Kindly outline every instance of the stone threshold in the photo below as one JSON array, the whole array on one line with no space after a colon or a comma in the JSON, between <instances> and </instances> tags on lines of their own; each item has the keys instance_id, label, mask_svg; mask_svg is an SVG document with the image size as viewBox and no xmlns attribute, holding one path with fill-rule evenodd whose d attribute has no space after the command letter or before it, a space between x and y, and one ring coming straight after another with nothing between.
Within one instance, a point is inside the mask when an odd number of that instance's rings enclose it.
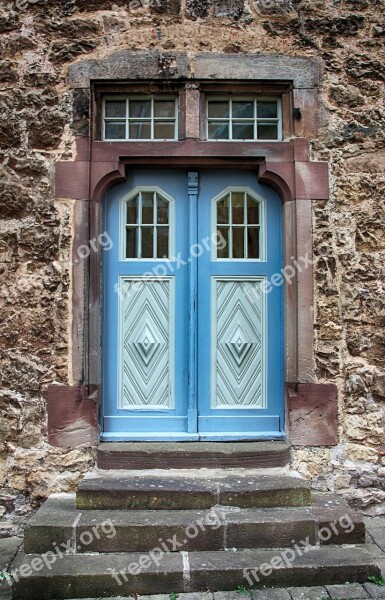
<instances>
[{"instance_id":1,"label":"stone threshold","mask_svg":"<svg viewBox=\"0 0 385 600\"><path fill-rule=\"evenodd\" d=\"M99 469L107 470L166 469L214 468L267 468L282 467L290 464L290 446L287 442L279 441L259 441L257 442L104 442L99 444L97 451L97 465Z\"/></svg>"}]
</instances>

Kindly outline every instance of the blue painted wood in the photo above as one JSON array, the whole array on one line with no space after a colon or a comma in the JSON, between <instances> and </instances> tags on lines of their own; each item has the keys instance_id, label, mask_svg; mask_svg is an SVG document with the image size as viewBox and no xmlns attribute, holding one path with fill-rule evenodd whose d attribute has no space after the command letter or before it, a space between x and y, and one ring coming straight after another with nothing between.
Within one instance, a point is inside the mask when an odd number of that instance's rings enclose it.
<instances>
[{"instance_id":1,"label":"blue painted wood","mask_svg":"<svg viewBox=\"0 0 385 600\"><path fill-rule=\"evenodd\" d=\"M104 227L113 241L113 248L103 253L103 437L106 441L127 440L193 440L283 439L283 352L282 287L273 287L266 297L266 325L267 347L266 364L267 406L263 408L224 409L212 407L210 330L212 325L211 303L212 297L212 281L214 277L250 278L260 276L269 279L282 268L281 201L272 188L259 184L254 173L229 171L204 171L199 174L199 195L195 184L185 171L132 171L125 182L109 190L104 203ZM140 276L162 266L166 268L166 275L175 278L175 408L171 410L147 411L122 410L117 408L118 384L118 294L115 288L120 275ZM175 258L169 262L161 260L121 261L119 254L119 223L121 198L138 186L156 186L175 199ZM266 200L267 252L265 261L215 261L210 251L212 229L211 200L225 188L249 186ZM195 246L191 254L190 249L193 238L202 250ZM198 406L198 420L195 414Z\"/></svg>"},{"instance_id":2,"label":"blue painted wood","mask_svg":"<svg viewBox=\"0 0 385 600\"><path fill-rule=\"evenodd\" d=\"M197 172L188 172L188 193L189 215L189 248L190 256L188 257L189 267L189 386L188 409L188 432L193 433L197 432L197 418L198 414L197 399L197 348L198 344L197 333L197 317L198 271L198 258L195 252L190 252L196 242L198 234L198 189L199 181Z\"/></svg>"},{"instance_id":3,"label":"blue painted wood","mask_svg":"<svg viewBox=\"0 0 385 600\"><path fill-rule=\"evenodd\" d=\"M129 173L126 182L110 189L107 194L104 203L104 228L114 243L112 249L103 253L103 379L102 383L103 397L103 436L107 439L117 433L120 439L128 439L133 432L140 431L146 436L161 432L184 433L187 429L188 355L188 324L189 320L188 303L188 269L178 267L178 257L184 258L188 257L188 237L184 234L188 227L188 210L186 174L181 172L163 171L138 171ZM175 398L175 408L168 410L127 410L118 408L118 372L120 358L118 354L119 333L118 318L118 296L123 293L118 284L120 276L141 276L158 274L173 277L175 281L175 346L175 379L173 383ZM122 260L119 252L121 205L122 199L132 190L138 187L156 186L175 199L175 220L178 224L178 237L175 242L175 254L172 260Z\"/></svg>"},{"instance_id":4,"label":"blue painted wood","mask_svg":"<svg viewBox=\"0 0 385 600\"><path fill-rule=\"evenodd\" d=\"M238 434L241 439L248 432L253 431L258 439L267 436L277 438L282 437L283 427L283 352L282 287L272 287L271 291L265 295L267 319L266 328L266 369L267 403L266 408L253 408L234 409L212 408L212 390L209 383L212 376L212 367L211 346L209 336L213 326L211 306L213 299L212 277L241 277L265 276L269 281L274 273L279 273L282 265L281 201L275 191L259 183L255 173L243 172L204 171L200 175L199 222L198 236L201 241L211 235L211 200L228 187L249 187L265 199L266 219L266 260L261 261L247 260L212 260L211 252L204 252L198 262L198 285L199 289L198 302L198 395L199 401L198 430L205 439L215 438L219 432L223 436Z\"/></svg>"}]
</instances>

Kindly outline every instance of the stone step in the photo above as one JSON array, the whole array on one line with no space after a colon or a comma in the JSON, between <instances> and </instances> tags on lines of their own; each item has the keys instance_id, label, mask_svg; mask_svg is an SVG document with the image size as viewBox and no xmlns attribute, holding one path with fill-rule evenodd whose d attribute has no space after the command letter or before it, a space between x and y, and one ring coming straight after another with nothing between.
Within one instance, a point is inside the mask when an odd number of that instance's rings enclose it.
<instances>
[{"instance_id":1,"label":"stone step","mask_svg":"<svg viewBox=\"0 0 385 600\"><path fill-rule=\"evenodd\" d=\"M79 553L96 552L146 552L162 543L169 551L218 550L233 548L258 548L281 547L306 539L312 544L317 543L318 521L310 507L293 508L243 509L217 506L210 510L116 511L109 513L105 511L89 510L83 512L76 509L74 495L69 494L65 497L61 495L52 495L35 515L29 521L25 531L24 546L26 553L43 553L65 545L70 539L72 549ZM342 512L333 516L338 519Z\"/></svg>"},{"instance_id":2,"label":"stone step","mask_svg":"<svg viewBox=\"0 0 385 600\"><path fill-rule=\"evenodd\" d=\"M97 465L99 469L108 470L126 469L131 470L140 469L173 469L214 468L259 468L280 467L290 464L290 447L287 442L277 441L262 441L260 442L164 442L134 442L100 443L97 450Z\"/></svg>"},{"instance_id":3,"label":"stone step","mask_svg":"<svg viewBox=\"0 0 385 600\"><path fill-rule=\"evenodd\" d=\"M93 510L81 511L76 509L75 494L53 494L29 521L25 531L24 546L26 553L43 553L58 547L64 547L71 539L71 548L79 552L123 552L146 551L159 545L159 540L176 540L183 545L183 550L214 550L231 548L274 547L289 545L308 536L311 543L317 540L324 544L357 544L365 542L365 527L362 517L347 505L346 501L331 494L316 494L310 507L246 509L217 506L210 510L160 511L103 511ZM179 545L174 548L168 543L169 550L180 550Z\"/></svg>"},{"instance_id":4,"label":"stone step","mask_svg":"<svg viewBox=\"0 0 385 600\"><path fill-rule=\"evenodd\" d=\"M316 548L300 555L293 549L254 550L166 553L141 554L135 553L67 555L61 558L53 553L49 555L26 555L20 552L13 565L13 600L45 600L77 598L108 598L112 596L128 596L138 594L166 594L191 591L200 592L219 589L235 591L238 586L253 587L305 586L315 584L319 585L366 581L369 575L380 576L380 570L366 550L352 547L342 549L331 546Z\"/></svg>"},{"instance_id":5,"label":"stone step","mask_svg":"<svg viewBox=\"0 0 385 600\"><path fill-rule=\"evenodd\" d=\"M166 475L131 477L115 475L96 476L92 473L80 482L77 492L77 508L84 510L117 510L121 509L136 510L166 510L208 509L218 504L225 506L236 506L240 508L292 507L309 505L311 501L311 494L308 482L299 477L291 475L259 475L246 469L233 475L226 471L203 476L201 470L191 472L186 476L176 476L169 471Z\"/></svg>"}]
</instances>

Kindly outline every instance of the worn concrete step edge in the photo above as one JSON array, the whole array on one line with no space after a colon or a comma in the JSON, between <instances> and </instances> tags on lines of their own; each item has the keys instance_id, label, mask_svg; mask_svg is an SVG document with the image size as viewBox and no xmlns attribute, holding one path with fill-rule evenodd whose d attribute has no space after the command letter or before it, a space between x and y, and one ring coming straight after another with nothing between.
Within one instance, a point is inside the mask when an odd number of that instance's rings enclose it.
<instances>
[{"instance_id":1,"label":"worn concrete step edge","mask_svg":"<svg viewBox=\"0 0 385 600\"><path fill-rule=\"evenodd\" d=\"M110 512L94 510L80 511L76 509L74 494L67 497L52 495L29 521L25 530L24 545L25 553L43 553L58 547L66 548L69 539L71 549L80 552L145 552L162 544L170 551L191 550L220 550L230 548L265 548L287 546L307 538L311 544L317 543L318 521L310 507L288 508L241 509L217 506L209 510L117 511Z\"/></svg>"},{"instance_id":2,"label":"worn concrete step edge","mask_svg":"<svg viewBox=\"0 0 385 600\"><path fill-rule=\"evenodd\" d=\"M26 553L42 553L53 549L55 545L65 547L70 539L72 549L77 548L78 552L96 551L100 552L145 551L159 544L159 540L177 539L178 543L186 539L183 550L209 550L230 548L286 546L307 536L312 540L316 537L321 544L363 544L365 540L365 525L361 515L349 507L346 501L331 494L315 494L311 507L244 509L216 506L209 510L117 511L108 512L95 510L79 511L76 507L75 494L52 494L27 524L24 541Z\"/></svg>"},{"instance_id":3,"label":"worn concrete step edge","mask_svg":"<svg viewBox=\"0 0 385 600\"><path fill-rule=\"evenodd\" d=\"M78 509L110 510L125 509L134 510L143 509L161 510L207 509L218 504L243 508L306 506L311 504L311 495L309 483L302 478L285 475L271 477L252 475L244 477L230 475L225 478L211 478L201 479L190 477L142 477L138 478L116 477L89 477L80 482L77 492L77 505Z\"/></svg>"},{"instance_id":4,"label":"worn concrete step edge","mask_svg":"<svg viewBox=\"0 0 385 600\"><path fill-rule=\"evenodd\" d=\"M175 468L186 469L205 467L219 468L244 467L261 468L286 466L290 461L290 447L287 442L277 441L263 441L259 442L185 442L181 443L143 442L100 443L97 450L97 464L100 469L163 469Z\"/></svg>"},{"instance_id":5,"label":"worn concrete step edge","mask_svg":"<svg viewBox=\"0 0 385 600\"><path fill-rule=\"evenodd\" d=\"M224 590L234 590L240 585L254 587L305 586L314 584L321 585L350 582L365 582L369 575L380 576L380 569L365 549L350 547L342 549L331 546L317 548L299 556L294 549L244 550L236 552L189 552L166 554L155 553L151 556L137 553L69 555L55 558L53 552L45 563L39 555L26 555L20 552L13 565L13 600L44 600L97 597L102 598L117 595L126 596L189 591Z\"/></svg>"}]
</instances>

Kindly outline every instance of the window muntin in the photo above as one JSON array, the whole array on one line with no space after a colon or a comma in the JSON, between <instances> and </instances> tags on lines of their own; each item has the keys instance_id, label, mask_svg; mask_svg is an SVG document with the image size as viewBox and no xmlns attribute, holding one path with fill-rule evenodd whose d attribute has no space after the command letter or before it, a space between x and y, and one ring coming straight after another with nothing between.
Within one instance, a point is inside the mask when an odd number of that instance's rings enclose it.
<instances>
[{"instance_id":1,"label":"window muntin","mask_svg":"<svg viewBox=\"0 0 385 600\"><path fill-rule=\"evenodd\" d=\"M172 201L159 191L152 189L140 189L123 202L122 216L124 229L122 253L124 259L161 260L170 258L172 250L172 228L173 224Z\"/></svg>"},{"instance_id":2,"label":"window muntin","mask_svg":"<svg viewBox=\"0 0 385 600\"><path fill-rule=\"evenodd\" d=\"M217 247L215 259L263 260L264 249L263 212L264 204L246 189L229 189L214 200L213 220L218 237L221 242Z\"/></svg>"},{"instance_id":3,"label":"window muntin","mask_svg":"<svg viewBox=\"0 0 385 600\"><path fill-rule=\"evenodd\" d=\"M282 139L281 103L279 98L240 98L209 97L207 101L207 140L249 140L278 141Z\"/></svg>"},{"instance_id":4,"label":"window muntin","mask_svg":"<svg viewBox=\"0 0 385 600\"><path fill-rule=\"evenodd\" d=\"M104 97L103 102L103 139L113 141L162 140L177 140L177 98L170 96L118 96L116 97Z\"/></svg>"}]
</instances>

